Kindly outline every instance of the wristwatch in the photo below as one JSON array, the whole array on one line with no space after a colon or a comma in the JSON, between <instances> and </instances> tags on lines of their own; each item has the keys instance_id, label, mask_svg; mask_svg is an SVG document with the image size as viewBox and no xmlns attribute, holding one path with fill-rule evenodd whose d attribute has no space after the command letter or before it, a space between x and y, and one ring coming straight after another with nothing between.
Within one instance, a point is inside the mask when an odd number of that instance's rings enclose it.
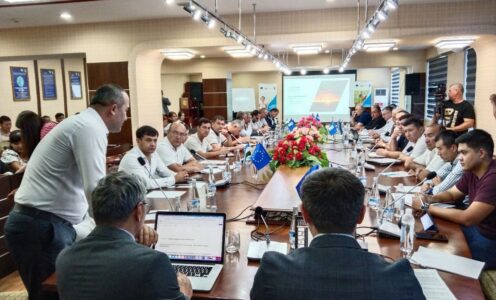
<instances>
[{"instance_id":1,"label":"wristwatch","mask_svg":"<svg viewBox=\"0 0 496 300\"><path fill-rule=\"evenodd\" d=\"M427 212L428 212L429 206L430 208L430 203L424 202L421 207L422 211Z\"/></svg>"}]
</instances>

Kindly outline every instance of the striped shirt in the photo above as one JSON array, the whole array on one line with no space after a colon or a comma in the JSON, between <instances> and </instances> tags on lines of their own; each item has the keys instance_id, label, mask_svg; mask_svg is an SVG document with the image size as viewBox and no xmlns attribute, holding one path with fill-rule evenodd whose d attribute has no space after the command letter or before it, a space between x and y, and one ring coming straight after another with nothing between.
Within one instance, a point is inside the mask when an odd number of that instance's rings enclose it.
<instances>
[{"instance_id":1,"label":"striped shirt","mask_svg":"<svg viewBox=\"0 0 496 300\"><path fill-rule=\"evenodd\" d=\"M432 194L435 195L440 193L446 191L455 185L461 178L463 174L463 169L458 159L456 159L450 163L446 163L436 174L443 180L440 184L433 187Z\"/></svg>"}]
</instances>

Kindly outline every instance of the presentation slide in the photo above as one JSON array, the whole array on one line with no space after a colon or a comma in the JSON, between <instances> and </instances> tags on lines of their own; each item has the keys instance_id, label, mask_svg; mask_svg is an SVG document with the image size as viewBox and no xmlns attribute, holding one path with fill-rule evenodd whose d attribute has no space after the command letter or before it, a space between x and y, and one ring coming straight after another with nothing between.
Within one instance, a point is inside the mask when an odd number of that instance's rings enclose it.
<instances>
[{"instance_id":1,"label":"presentation slide","mask_svg":"<svg viewBox=\"0 0 496 300\"><path fill-rule=\"evenodd\" d=\"M349 121L349 107L354 106L353 101L353 89L356 78L356 74L331 74L327 75L284 76L283 77L283 118L285 121L291 118L297 121L302 117L318 113L322 122L339 121L337 120Z\"/></svg>"}]
</instances>

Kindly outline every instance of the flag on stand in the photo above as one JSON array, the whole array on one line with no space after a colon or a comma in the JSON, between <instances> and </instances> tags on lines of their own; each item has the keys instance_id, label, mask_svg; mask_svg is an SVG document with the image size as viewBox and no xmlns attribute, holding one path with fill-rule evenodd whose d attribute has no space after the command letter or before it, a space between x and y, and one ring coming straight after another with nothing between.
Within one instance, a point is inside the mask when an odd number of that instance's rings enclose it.
<instances>
[{"instance_id":1,"label":"flag on stand","mask_svg":"<svg viewBox=\"0 0 496 300\"><path fill-rule=\"evenodd\" d=\"M305 173L296 186L296 188L297 192L301 199L301 187L303 183L305 178L309 175L315 171L317 171L320 167L320 165L314 165Z\"/></svg>"},{"instance_id":2,"label":"flag on stand","mask_svg":"<svg viewBox=\"0 0 496 300\"><path fill-rule=\"evenodd\" d=\"M296 125L295 121L291 118L287 125L288 129L290 132L294 130L292 129L294 129Z\"/></svg>"},{"instance_id":3,"label":"flag on stand","mask_svg":"<svg viewBox=\"0 0 496 300\"><path fill-rule=\"evenodd\" d=\"M338 122L338 128L341 135L343 134L342 123L342 122L340 119Z\"/></svg>"},{"instance_id":4,"label":"flag on stand","mask_svg":"<svg viewBox=\"0 0 496 300\"><path fill-rule=\"evenodd\" d=\"M253 164L257 170L259 170L263 168L268 164L270 163L271 159L270 155L268 153L262 144L257 144L252 154L251 159Z\"/></svg>"},{"instance_id":5,"label":"flag on stand","mask_svg":"<svg viewBox=\"0 0 496 300\"><path fill-rule=\"evenodd\" d=\"M315 118L316 118L317 121L320 121L320 118L318 113L317 113Z\"/></svg>"},{"instance_id":6,"label":"flag on stand","mask_svg":"<svg viewBox=\"0 0 496 300\"><path fill-rule=\"evenodd\" d=\"M329 133L331 135L335 135L338 131L337 124L335 122L331 122L330 124Z\"/></svg>"}]
</instances>

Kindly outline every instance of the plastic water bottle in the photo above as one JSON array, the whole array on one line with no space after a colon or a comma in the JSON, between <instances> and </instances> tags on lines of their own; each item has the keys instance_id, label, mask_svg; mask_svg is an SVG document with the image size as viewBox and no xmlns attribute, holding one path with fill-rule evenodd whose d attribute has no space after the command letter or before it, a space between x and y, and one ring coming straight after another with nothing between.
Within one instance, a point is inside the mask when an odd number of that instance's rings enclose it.
<instances>
[{"instance_id":1,"label":"plastic water bottle","mask_svg":"<svg viewBox=\"0 0 496 300\"><path fill-rule=\"evenodd\" d=\"M411 208L407 208L405 213L401 219L401 227L400 246L400 250L404 257L408 258L411 256L413 249L415 238L414 229L415 221Z\"/></svg>"},{"instance_id":2,"label":"plastic water bottle","mask_svg":"<svg viewBox=\"0 0 496 300\"><path fill-rule=\"evenodd\" d=\"M292 219L289 231L289 237L290 251L292 251L296 249L296 228L297 230L296 222L298 214L298 207L296 206L293 207L293 212Z\"/></svg>"},{"instance_id":3,"label":"plastic water bottle","mask_svg":"<svg viewBox=\"0 0 496 300\"><path fill-rule=\"evenodd\" d=\"M386 194L385 201L386 207L385 205L384 214L384 218L389 221L392 222L393 220L394 211L394 207L390 204L392 204L394 200L392 196L391 189L388 189Z\"/></svg>"},{"instance_id":4,"label":"plastic water bottle","mask_svg":"<svg viewBox=\"0 0 496 300\"><path fill-rule=\"evenodd\" d=\"M212 211L217 211L216 198L215 199L216 190L216 186L215 179L212 166L209 166L209 180L207 188L207 196L206 194L207 199L206 208Z\"/></svg>"},{"instance_id":5,"label":"plastic water bottle","mask_svg":"<svg viewBox=\"0 0 496 300\"><path fill-rule=\"evenodd\" d=\"M405 196L402 195L398 197L403 197L397 201L394 206L394 219L399 221L404 213L405 205ZM401 183L397 185L396 191L402 193L404 192L403 183L402 185Z\"/></svg>"},{"instance_id":6,"label":"plastic water bottle","mask_svg":"<svg viewBox=\"0 0 496 300\"><path fill-rule=\"evenodd\" d=\"M240 150L238 149L236 150L235 165L235 172L237 172L241 171L241 161Z\"/></svg>"},{"instance_id":7,"label":"plastic water bottle","mask_svg":"<svg viewBox=\"0 0 496 300\"><path fill-rule=\"evenodd\" d=\"M343 134L343 146L344 148L348 148L349 147L349 143L348 134L349 133L345 132Z\"/></svg>"},{"instance_id":8,"label":"plastic water bottle","mask_svg":"<svg viewBox=\"0 0 496 300\"><path fill-rule=\"evenodd\" d=\"M369 201L368 203L370 208L376 210L379 208L380 202L380 196L378 184L378 177L374 177L373 179L372 192L370 196Z\"/></svg>"},{"instance_id":9,"label":"plastic water bottle","mask_svg":"<svg viewBox=\"0 0 496 300\"><path fill-rule=\"evenodd\" d=\"M231 174L230 167L229 158L226 158L225 161L225 169L223 173L223 179L228 183L232 182L231 181Z\"/></svg>"},{"instance_id":10,"label":"plastic water bottle","mask_svg":"<svg viewBox=\"0 0 496 300\"><path fill-rule=\"evenodd\" d=\"M190 192L192 196L192 197L188 202L188 206L187 204L188 211L193 212L200 212L200 199L198 195L196 181L197 180L193 178L191 181L191 188Z\"/></svg>"}]
</instances>

